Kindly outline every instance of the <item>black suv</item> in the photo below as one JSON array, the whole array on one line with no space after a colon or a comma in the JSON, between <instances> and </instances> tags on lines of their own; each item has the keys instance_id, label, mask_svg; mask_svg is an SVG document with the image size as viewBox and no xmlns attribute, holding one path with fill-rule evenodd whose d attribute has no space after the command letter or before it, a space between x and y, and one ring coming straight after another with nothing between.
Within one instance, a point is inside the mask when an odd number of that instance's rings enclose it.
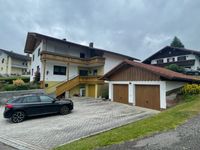
<instances>
[{"instance_id":1,"label":"black suv","mask_svg":"<svg viewBox=\"0 0 200 150\"><path fill-rule=\"evenodd\" d=\"M73 108L73 102L70 100L58 100L54 98L50 97L46 95L29 95L27 96L23 96L16 98L11 99L6 103L5 108L4 114L4 118L10 118L12 122L17 123L24 121L24 120L26 117L42 115L49 114L59 113L63 115L65 115L69 113Z\"/></svg>"}]
</instances>

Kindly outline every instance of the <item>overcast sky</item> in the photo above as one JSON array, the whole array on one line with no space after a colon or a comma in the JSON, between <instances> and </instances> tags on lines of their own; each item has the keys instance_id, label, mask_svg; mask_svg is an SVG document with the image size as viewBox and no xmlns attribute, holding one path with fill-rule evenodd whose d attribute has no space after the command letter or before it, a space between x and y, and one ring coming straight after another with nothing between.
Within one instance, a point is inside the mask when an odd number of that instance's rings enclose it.
<instances>
[{"instance_id":1,"label":"overcast sky","mask_svg":"<svg viewBox=\"0 0 200 150\"><path fill-rule=\"evenodd\" d=\"M27 32L36 32L60 38L65 38L70 41L80 43L87 45L92 41L95 47L102 48L121 53L142 59L142 60L167 45L169 45L175 35L179 37L187 49L188 48L200 50L200 0L0 0L0 48L10 50L21 53L23 53Z\"/></svg>"}]
</instances>

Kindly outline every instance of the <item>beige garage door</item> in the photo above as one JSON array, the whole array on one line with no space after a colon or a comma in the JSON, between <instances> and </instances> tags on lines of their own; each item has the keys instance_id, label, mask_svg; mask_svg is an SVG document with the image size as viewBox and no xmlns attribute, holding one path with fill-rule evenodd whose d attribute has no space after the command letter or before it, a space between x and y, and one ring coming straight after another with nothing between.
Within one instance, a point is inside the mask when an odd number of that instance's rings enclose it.
<instances>
[{"instance_id":1,"label":"beige garage door","mask_svg":"<svg viewBox=\"0 0 200 150\"><path fill-rule=\"evenodd\" d=\"M158 85L136 85L135 90L136 102L136 106L137 106L153 109L160 110L160 86Z\"/></svg>"},{"instance_id":2,"label":"beige garage door","mask_svg":"<svg viewBox=\"0 0 200 150\"><path fill-rule=\"evenodd\" d=\"M122 84L114 84L113 87L113 101L122 103L127 104L128 104L128 85Z\"/></svg>"}]
</instances>

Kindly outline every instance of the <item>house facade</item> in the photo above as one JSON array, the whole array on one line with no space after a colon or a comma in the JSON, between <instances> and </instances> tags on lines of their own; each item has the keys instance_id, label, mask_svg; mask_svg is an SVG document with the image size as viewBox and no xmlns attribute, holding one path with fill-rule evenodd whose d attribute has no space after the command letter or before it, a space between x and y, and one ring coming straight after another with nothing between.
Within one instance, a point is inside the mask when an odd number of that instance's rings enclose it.
<instances>
[{"instance_id":1,"label":"house facade","mask_svg":"<svg viewBox=\"0 0 200 150\"><path fill-rule=\"evenodd\" d=\"M195 70L200 70L200 51L191 50L183 48L177 48L169 46L167 46L165 47L154 54L143 61L143 63L150 64L157 66L164 67L168 66L171 64L175 64L179 66L181 66L188 69Z\"/></svg>"},{"instance_id":2,"label":"house facade","mask_svg":"<svg viewBox=\"0 0 200 150\"><path fill-rule=\"evenodd\" d=\"M121 103L134 105L147 108L158 110L162 109L166 109L167 105L167 98L168 94L173 92L181 87L187 83L199 83L200 81L199 79L163 68L137 62L126 60L111 70L102 77L109 85L109 98L112 101Z\"/></svg>"},{"instance_id":3,"label":"house facade","mask_svg":"<svg viewBox=\"0 0 200 150\"><path fill-rule=\"evenodd\" d=\"M136 60L135 58L112 52L100 49L94 48L92 42L87 46L81 45L76 43L70 42L65 39L59 39L36 33L28 33L26 41L25 49L25 53L28 53L32 55L31 66L31 81L34 81L35 71L40 72L40 80L47 93L51 93L55 92L56 96L63 96L67 97L76 95L83 96L96 97L102 96L102 92L105 87L103 80L98 79L112 68L121 62L125 59Z\"/></svg>"},{"instance_id":4,"label":"house facade","mask_svg":"<svg viewBox=\"0 0 200 150\"><path fill-rule=\"evenodd\" d=\"M23 55L9 51L1 49L0 50L0 75L7 76L14 76L25 75L29 75L30 73L30 69L29 69L31 65L31 58L29 56Z\"/></svg>"}]
</instances>

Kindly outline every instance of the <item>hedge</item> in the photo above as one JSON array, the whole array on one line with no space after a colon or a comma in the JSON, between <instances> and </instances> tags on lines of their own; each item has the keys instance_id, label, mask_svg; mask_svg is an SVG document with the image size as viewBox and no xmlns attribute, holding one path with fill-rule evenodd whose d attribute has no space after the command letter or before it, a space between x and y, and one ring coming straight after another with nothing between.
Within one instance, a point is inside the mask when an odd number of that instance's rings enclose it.
<instances>
[{"instance_id":1,"label":"hedge","mask_svg":"<svg viewBox=\"0 0 200 150\"><path fill-rule=\"evenodd\" d=\"M30 77L1 77L0 80L0 82L9 83L7 84L12 84L13 82L13 80L20 79L22 79L25 83L29 83L30 81Z\"/></svg>"}]
</instances>

